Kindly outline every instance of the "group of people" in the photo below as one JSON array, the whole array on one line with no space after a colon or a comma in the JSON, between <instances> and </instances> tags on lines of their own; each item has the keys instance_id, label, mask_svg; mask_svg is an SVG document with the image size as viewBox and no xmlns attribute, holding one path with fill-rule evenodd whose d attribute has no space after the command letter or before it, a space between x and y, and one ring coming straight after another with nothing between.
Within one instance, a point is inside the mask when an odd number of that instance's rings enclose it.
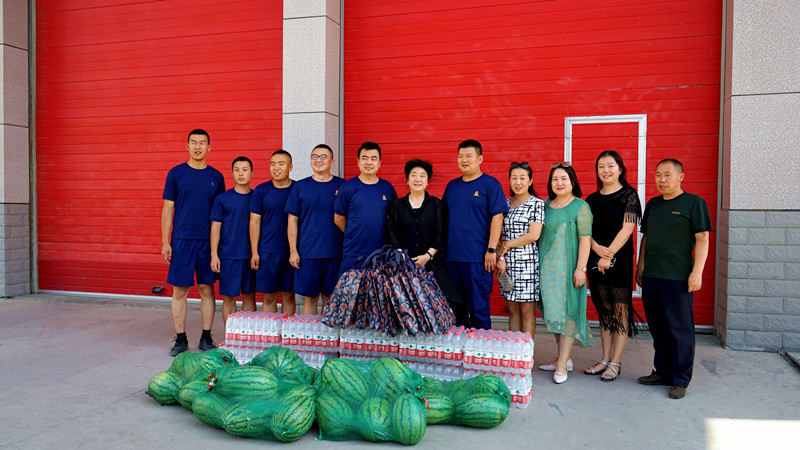
<instances>
[{"instance_id":1,"label":"group of people","mask_svg":"<svg viewBox=\"0 0 800 450\"><path fill-rule=\"evenodd\" d=\"M222 175L205 162L211 144L208 133L197 128L188 136L189 161L169 171L164 191L162 219L162 257L170 264L167 282L173 285L172 314L177 335L170 353L174 356L189 349L185 331L186 297L196 275L201 304L203 330L198 348L204 350L215 347L210 332L215 310L213 284L218 276L224 319L236 309L236 298L241 294L243 310L256 310L254 293L264 293L263 311L276 311L279 295L284 313L295 314L295 293L305 314L316 314L320 297L324 304L330 297L341 274L357 266L358 260L386 244L407 251L414 263L433 272L455 313L457 325L491 329L490 296L495 276L501 280L501 297L506 301L510 330L535 333L537 305L548 331L554 333L559 351L556 360L539 368L553 372L554 383L564 383L573 369L570 352L573 345L590 346L594 341L586 319L587 280L601 327L602 358L583 372L612 382L621 374L622 356L629 337L636 331L632 297L634 279L642 287L644 307L655 348L654 372L638 379L641 384L670 385L669 397L683 398L691 376L694 354L693 292L700 289L711 226L710 215L703 198L682 191L683 168L679 160L665 159L656 166L656 185L661 195L650 199L642 215L638 194L627 181L625 164L617 151L605 150L596 159L597 190L582 201L582 190L570 161L552 164L547 185L547 199L539 199L534 189L530 162L512 162L509 167L509 197L497 179L480 171L484 152L478 140L464 140L457 147L457 161L461 176L449 181L441 199L426 193L433 171L431 163L413 158L404 167L409 193L399 199L393 185L378 176L382 156L379 144L365 141L357 152L359 175L346 181L330 173L335 159L330 147L321 143L310 152L311 176L296 182L291 180L292 156L284 150L275 151L270 158L271 180L251 190L252 162L244 156L234 159L232 169L235 186L226 192ZM640 223L642 235L638 261L634 261L634 233Z\"/></svg>"}]
</instances>

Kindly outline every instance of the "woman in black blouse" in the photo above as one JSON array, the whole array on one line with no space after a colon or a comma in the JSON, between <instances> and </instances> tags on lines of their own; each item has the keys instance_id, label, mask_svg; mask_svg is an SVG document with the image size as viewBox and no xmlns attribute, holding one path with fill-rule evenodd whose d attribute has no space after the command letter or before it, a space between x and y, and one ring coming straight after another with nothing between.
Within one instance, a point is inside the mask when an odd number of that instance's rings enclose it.
<instances>
[{"instance_id":1,"label":"woman in black blouse","mask_svg":"<svg viewBox=\"0 0 800 450\"><path fill-rule=\"evenodd\" d=\"M446 246L446 225L443 207L439 198L429 195L426 191L433 170L430 162L414 159L407 162L404 169L410 191L407 195L396 199L389 206L385 237L386 243L398 249L406 249L414 262L418 265L432 271L439 285L449 302L461 303L450 278L440 252Z\"/></svg>"}]
</instances>

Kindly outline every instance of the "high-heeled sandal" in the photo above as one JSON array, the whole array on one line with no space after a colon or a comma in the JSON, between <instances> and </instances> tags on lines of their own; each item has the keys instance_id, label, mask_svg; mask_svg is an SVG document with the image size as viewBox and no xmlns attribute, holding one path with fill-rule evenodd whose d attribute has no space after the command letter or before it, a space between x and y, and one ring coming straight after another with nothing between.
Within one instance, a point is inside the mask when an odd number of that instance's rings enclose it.
<instances>
[{"instance_id":1,"label":"high-heeled sandal","mask_svg":"<svg viewBox=\"0 0 800 450\"><path fill-rule=\"evenodd\" d=\"M591 375L593 376L597 375L601 375L607 368L609 364L606 360L601 359L598 362L584 370L583 374L587 375ZM599 364L601 364L606 366L603 370L599 371L595 371L595 366Z\"/></svg>"}]
</instances>

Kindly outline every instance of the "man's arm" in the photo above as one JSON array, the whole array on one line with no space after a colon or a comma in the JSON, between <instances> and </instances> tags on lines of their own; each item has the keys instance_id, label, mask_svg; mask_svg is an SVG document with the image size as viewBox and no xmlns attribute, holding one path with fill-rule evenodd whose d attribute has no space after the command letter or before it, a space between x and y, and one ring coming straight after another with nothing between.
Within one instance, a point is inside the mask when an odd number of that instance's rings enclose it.
<instances>
[{"instance_id":1,"label":"man's arm","mask_svg":"<svg viewBox=\"0 0 800 450\"><path fill-rule=\"evenodd\" d=\"M299 269L300 257L298 251L298 227L299 217L292 214L288 214L287 232L288 242L290 250L290 257L289 262L294 268Z\"/></svg>"},{"instance_id":2,"label":"man's arm","mask_svg":"<svg viewBox=\"0 0 800 450\"><path fill-rule=\"evenodd\" d=\"M495 246L499 241L501 235L503 220L503 214L501 213L493 216L490 227L489 244L491 246ZM496 266L497 257L496 253L489 253L488 250L485 254L484 265L485 269L490 272L494 271Z\"/></svg>"},{"instance_id":3,"label":"man's arm","mask_svg":"<svg viewBox=\"0 0 800 450\"><path fill-rule=\"evenodd\" d=\"M343 232L344 232L346 224L346 217L335 213L334 216L334 222L337 227Z\"/></svg>"},{"instance_id":4,"label":"man's arm","mask_svg":"<svg viewBox=\"0 0 800 450\"><path fill-rule=\"evenodd\" d=\"M644 266L645 257L644 259L645 252L646 238L647 235L643 233L640 245L638 251L638 263L637 261L635 280L638 286L642 287L642 277Z\"/></svg>"},{"instance_id":5,"label":"man's arm","mask_svg":"<svg viewBox=\"0 0 800 450\"><path fill-rule=\"evenodd\" d=\"M211 270L219 274L220 270L220 260L218 254L218 249L220 238L221 222L211 221L210 236L211 264Z\"/></svg>"},{"instance_id":6,"label":"man's arm","mask_svg":"<svg viewBox=\"0 0 800 450\"><path fill-rule=\"evenodd\" d=\"M700 290L702 286L702 275L708 254L709 246L709 232L707 231L695 233L696 244L695 245L695 255L693 269L688 279L688 292L692 292Z\"/></svg>"},{"instance_id":7,"label":"man's arm","mask_svg":"<svg viewBox=\"0 0 800 450\"><path fill-rule=\"evenodd\" d=\"M260 238L261 215L250 212L249 232L251 247L251 268L254 270L258 270L260 262L260 258L258 252L258 246Z\"/></svg>"},{"instance_id":8,"label":"man's arm","mask_svg":"<svg viewBox=\"0 0 800 450\"><path fill-rule=\"evenodd\" d=\"M170 243L170 233L173 223L174 205L174 201L168 200L164 200L162 211L161 223L162 239L162 246L161 253L162 257L167 263L171 263L172 251Z\"/></svg>"}]
</instances>

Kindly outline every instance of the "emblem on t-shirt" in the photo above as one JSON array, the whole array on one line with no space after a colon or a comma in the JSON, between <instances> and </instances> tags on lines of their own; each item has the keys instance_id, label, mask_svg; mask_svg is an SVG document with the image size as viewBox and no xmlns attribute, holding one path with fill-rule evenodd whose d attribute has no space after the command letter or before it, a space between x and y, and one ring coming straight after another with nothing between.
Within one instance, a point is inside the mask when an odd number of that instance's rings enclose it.
<instances>
[{"instance_id":1,"label":"emblem on t-shirt","mask_svg":"<svg viewBox=\"0 0 800 450\"><path fill-rule=\"evenodd\" d=\"M473 196L477 197L481 196L480 195L479 191L476 190L473 195Z\"/></svg>"},{"instance_id":2,"label":"emblem on t-shirt","mask_svg":"<svg viewBox=\"0 0 800 450\"><path fill-rule=\"evenodd\" d=\"M382 195L382 200L386 201L387 199L385 195Z\"/></svg>"},{"instance_id":3,"label":"emblem on t-shirt","mask_svg":"<svg viewBox=\"0 0 800 450\"><path fill-rule=\"evenodd\" d=\"M679 211L672 211L671 213L674 215L681 215L681 212Z\"/></svg>"},{"instance_id":4,"label":"emblem on t-shirt","mask_svg":"<svg viewBox=\"0 0 800 450\"><path fill-rule=\"evenodd\" d=\"M338 188L335 192L335 195L338 195Z\"/></svg>"}]
</instances>

